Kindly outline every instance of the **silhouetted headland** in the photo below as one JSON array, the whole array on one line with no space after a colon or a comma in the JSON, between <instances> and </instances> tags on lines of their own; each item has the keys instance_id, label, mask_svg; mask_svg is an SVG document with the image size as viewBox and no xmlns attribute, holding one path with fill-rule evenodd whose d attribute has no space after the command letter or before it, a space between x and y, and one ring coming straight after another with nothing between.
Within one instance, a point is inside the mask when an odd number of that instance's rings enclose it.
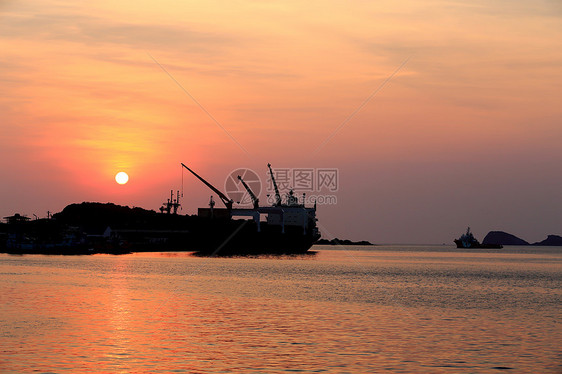
<instances>
[{"instance_id":1,"label":"silhouetted headland","mask_svg":"<svg viewBox=\"0 0 562 374\"><path fill-rule=\"evenodd\" d=\"M221 214L220 210L216 209L212 217L206 209L202 215L183 215L157 212L136 207L132 208L109 203L84 202L69 205L48 219L33 219L17 214L4 219L8 222L0 224L0 248L2 252L17 254L53 254L76 255L104 253L117 254L146 251L194 251L201 255L225 256L240 255L251 255L260 253L273 254L289 254L304 253L312 246L314 237L303 235L302 228L286 225L282 233L280 227L261 225L259 231L255 220L232 219Z\"/></svg>"}]
</instances>

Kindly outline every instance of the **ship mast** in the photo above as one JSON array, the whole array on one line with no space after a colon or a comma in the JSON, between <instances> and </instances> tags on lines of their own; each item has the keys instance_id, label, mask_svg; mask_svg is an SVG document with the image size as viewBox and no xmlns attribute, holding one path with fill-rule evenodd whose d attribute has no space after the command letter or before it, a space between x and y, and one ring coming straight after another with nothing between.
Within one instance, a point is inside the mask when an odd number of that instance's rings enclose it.
<instances>
[{"instance_id":1,"label":"ship mast","mask_svg":"<svg viewBox=\"0 0 562 374\"><path fill-rule=\"evenodd\" d=\"M180 201L179 191L177 191L176 199L173 198L173 190L171 190L170 194L170 198L158 209L163 213L165 212L170 215L173 211L173 214L177 214L177 209L181 206Z\"/></svg>"}]
</instances>

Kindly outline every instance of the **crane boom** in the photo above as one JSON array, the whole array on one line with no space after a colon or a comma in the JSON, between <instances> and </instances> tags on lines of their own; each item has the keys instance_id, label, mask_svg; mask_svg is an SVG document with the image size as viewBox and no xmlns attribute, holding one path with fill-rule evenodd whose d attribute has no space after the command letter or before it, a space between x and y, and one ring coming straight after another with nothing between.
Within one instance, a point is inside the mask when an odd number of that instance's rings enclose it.
<instances>
[{"instance_id":1,"label":"crane boom","mask_svg":"<svg viewBox=\"0 0 562 374\"><path fill-rule=\"evenodd\" d=\"M251 198L255 209L258 209L259 207L259 200L255 195L248 185L245 182L239 174L238 177L238 178L241 182L250 196Z\"/></svg>"},{"instance_id":2,"label":"crane boom","mask_svg":"<svg viewBox=\"0 0 562 374\"><path fill-rule=\"evenodd\" d=\"M214 192L218 195L221 200L225 205L228 210L232 210L233 202L233 200L229 198L216 188L200 176L185 165L185 164L181 163L181 165L189 171L201 181Z\"/></svg>"},{"instance_id":3,"label":"crane boom","mask_svg":"<svg viewBox=\"0 0 562 374\"><path fill-rule=\"evenodd\" d=\"M271 170L271 165L272 164L268 163L268 166L273 184L275 192L275 200L276 200L274 205L276 206L280 206L281 204L281 198L278 187L275 180L272 169Z\"/></svg>"}]
</instances>

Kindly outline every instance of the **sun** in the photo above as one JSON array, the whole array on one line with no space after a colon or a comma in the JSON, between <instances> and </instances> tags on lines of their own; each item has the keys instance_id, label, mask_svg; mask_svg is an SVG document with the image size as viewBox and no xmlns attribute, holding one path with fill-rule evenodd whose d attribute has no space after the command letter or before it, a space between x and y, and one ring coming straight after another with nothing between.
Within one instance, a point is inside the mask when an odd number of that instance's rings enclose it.
<instances>
[{"instance_id":1,"label":"sun","mask_svg":"<svg viewBox=\"0 0 562 374\"><path fill-rule=\"evenodd\" d=\"M127 183L129 179L129 177L126 172L121 171L116 174L115 179L117 183L122 185Z\"/></svg>"}]
</instances>

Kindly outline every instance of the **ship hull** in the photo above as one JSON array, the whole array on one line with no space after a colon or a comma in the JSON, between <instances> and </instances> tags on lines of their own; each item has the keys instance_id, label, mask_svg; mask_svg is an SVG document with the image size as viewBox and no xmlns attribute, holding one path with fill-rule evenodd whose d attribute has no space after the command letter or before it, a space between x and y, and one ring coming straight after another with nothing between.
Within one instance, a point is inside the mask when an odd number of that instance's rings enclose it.
<instances>
[{"instance_id":1,"label":"ship hull","mask_svg":"<svg viewBox=\"0 0 562 374\"><path fill-rule=\"evenodd\" d=\"M460 240L456 239L458 240L454 240L454 241L457 246L457 248L470 248L489 249L500 249L504 247L500 244L490 244L470 243L464 242Z\"/></svg>"},{"instance_id":2,"label":"ship hull","mask_svg":"<svg viewBox=\"0 0 562 374\"><path fill-rule=\"evenodd\" d=\"M212 223L200 228L189 240L186 244L187 249L193 250L197 256L237 256L267 254L281 255L288 254L305 254L320 237L316 234L304 232L302 228L287 226L283 233L280 226L261 224L259 229L253 221L241 220L235 220L222 223Z\"/></svg>"}]
</instances>

